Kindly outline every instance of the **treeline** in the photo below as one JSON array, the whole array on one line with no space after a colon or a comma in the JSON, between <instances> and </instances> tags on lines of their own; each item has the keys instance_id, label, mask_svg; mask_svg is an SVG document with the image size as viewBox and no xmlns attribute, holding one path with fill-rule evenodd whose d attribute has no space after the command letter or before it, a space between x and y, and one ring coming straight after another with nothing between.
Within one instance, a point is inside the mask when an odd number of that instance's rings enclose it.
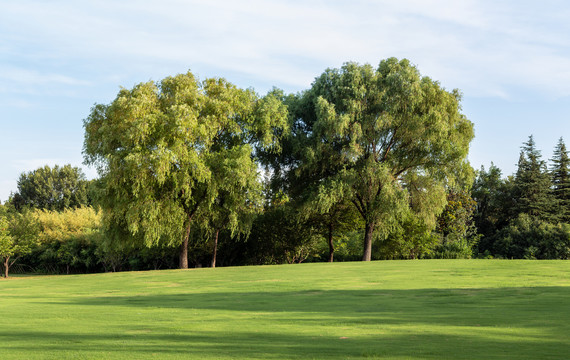
<instances>
[{"instance_id":1,"label":"treeline","mask_svg":"<svg viewBox=\"0 0 570 360\"><path fill-rule=\"evenodd\" d=\"M548 170L531 138L524 145L517 172L509 177L502 177L501 170L493 165L487 170L483 168L479 171L470 190L448 191L446 208L438 217L436 228L430 233L414 232L412 228L400 228L377 242L373 249L373 259L448 258L488 258L567 259L570 255L570 191L569 162L564 142L560 139ZM80 273L174 268L178 266L179 248L171 246L141 246L132 241L113 241L103 227L101 210L95 210L89 203L88 193L94 190L79 169L65 165L65 169L74 173L72 177L84 182L69 193L83 200L73 206L55 207L50 199L64 199L64 195L40 185L36 177L49 178L46 174L58 172L59 168L44 167L21 176L19 183L22 189L30 189L31 183L44 188L35 190L30 198L18 192L0 210L3 273L14 260L18 260L14 266L15 272L63 273ZM327 215L306 217L291 198L282 192L271 191L271 181L266 181L264 209L256 215L248 235L233 236L228 230L219 234L218 265L276 264L309 261L346 261L361 259L362 224L351 209L343 209L343 219L332 226L326 223ZM215 241L206 229L198 228L191 236L189 260L193 267L211 266ZM11 251L6 244L6 236L10 236L14 245ZM44 182L57 187L52 180Z\"/></svg>"},{"instance_id":2,"label":"treeline","mask_svg":"<svg viewBox=\"0 0 570 360\"><path fill-rule=\"evenodd\" d=\"M501 177L501 170L493 165L487 170L482 168L473 184L472 194L477 203L477 211L474 217L477 231L480 237L476 250L478 254L507 258L546 259L568 259L570 255L570 162L564 141L560 139L554 150L549 167L542 157L531 135L527 142L523 144L515 174L506 178Z\"/></svg>"},{"instance_id":3,"label":"treeline","mask_svg":"<svg viewBox=\"0 0 570 360\"><path fill-rule=\"evenodd\" d=\"M85 162L98 168L100 178L88 182L79 169L69 166L41 169L21 175L17 191L0 210L0 254L6 277L10 268L19 271L66 273L282 263L387 259L498 257L502 258L567 259L570 254L570 188L568 154L561 138L549 168L531 138L523 145L516 174L505 179L495 166L475 172L466 160L474 126L461 112L459 90L446 91L438 82L424 76L406 60L389 59L381 61L378 67L348 63L340 69L328 69L304 92L288 95L276 89L261 97L251 89L243 90L221 78L198 80L191 72L121 90L112 103L95 105L85 123Z\"/></svg>"}]
</instances>

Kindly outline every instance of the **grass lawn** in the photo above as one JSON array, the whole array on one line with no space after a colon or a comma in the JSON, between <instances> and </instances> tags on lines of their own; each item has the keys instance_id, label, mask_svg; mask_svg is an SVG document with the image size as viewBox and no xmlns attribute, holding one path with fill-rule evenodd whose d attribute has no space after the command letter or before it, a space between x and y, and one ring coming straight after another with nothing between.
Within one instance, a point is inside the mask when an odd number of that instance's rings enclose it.
<instances>
[{"instance_id":1,"label":"grass lawn","mask_svg":"<svg viewBox=\"0 0 570 360\"><path fill-rule=\"evenodd\" d=\"M97 274L93 275L24 277L0 281L0 358L5 359L353 359L359 358L400 359L570 359L570 261L431 260L423 261L388 261L365 263L310 264L295 265Z\"/></svg>"}]
</instances>

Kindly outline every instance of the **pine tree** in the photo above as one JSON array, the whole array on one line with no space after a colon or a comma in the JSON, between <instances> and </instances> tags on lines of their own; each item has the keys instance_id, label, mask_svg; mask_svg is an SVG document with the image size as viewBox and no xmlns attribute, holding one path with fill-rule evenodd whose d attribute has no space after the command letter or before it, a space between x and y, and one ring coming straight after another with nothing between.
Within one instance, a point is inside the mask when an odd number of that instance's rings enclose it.
<instances>
[{"instance_id":1,"label":"pine tree","mask_svg":"<svg viewBox=\"0 0 570 360\"><path fill-rule=\"evenodd\" d=\"M532 134L528 141L523 144L519 159L518 166L514 182L514 218L523 213L549 222L553 220L554 205L556 201L551 191L551 183L550 176L547 170L545 161L541 159L540 151L537 149Z\"/></svg>"},{"instance_id":2,"label":"pine tree","mask_svg":"<svg viewBox=\"0 0 570 360\"><path fill-rule=\"evenodd\" d=\"M554 150L552 161L551 173L551 177L554 196L557 200L557 214L560 221L570 223L570 161L563 138L560 138L558 143Z\"/></svg>"}]
</instances>

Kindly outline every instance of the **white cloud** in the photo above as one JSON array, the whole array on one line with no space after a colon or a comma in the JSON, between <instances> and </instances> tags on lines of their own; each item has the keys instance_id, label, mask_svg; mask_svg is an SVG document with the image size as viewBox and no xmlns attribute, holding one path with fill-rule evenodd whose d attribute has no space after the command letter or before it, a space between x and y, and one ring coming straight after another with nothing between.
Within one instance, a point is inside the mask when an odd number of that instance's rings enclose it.
<instances>
[{"instance_id":1,"label":"white cloud","mask_svg":"<svg viewBox=\"0 0 570 360\"><path fill-rule=\"evenodd\" d=\"M91 103L110 101L120 85L128 87L140 81L157 80L165 76L190 69L202 77L224 76L244 87L254 86L259 92L274 85L293 91L305 89L326 67L337 67L347 60L376 64L382 59L392 56L408 58L417 65L422 73L440 81L447 88L460 88L467 97L490 97L522 105L521 92L542 100L570 96L570 5L563 1L417 0L390 1L386 0L253 0L243 1L219 0L141 0L57 1L20 0L2 2L0 17L0 101L4 111L0 122L26 123L36 143L40 132L65 133L81 121L81 112L76 109L85 106L86 113ZM14 180L20 172L33 170L41 166L70 163L65 156L75 156L73 166L80 166L80 144L72 151L49 150L47 143L32 150L52 159L13 160L14 154L5 155L0 182L2 188L16 183L2 180L8 175ZM6 127L8 140L19 141L27 131L17 126ZM551 132L569 137L561 121L552 125ZM505 114L493 122L508 125ZM517 123L516 129L527 132L529 127ZM29 153L17 156L33 158L31 145ZM490 115L491 111L481 116L481 123ZM95 176L93 170L85 169L89 177ZM480 125L481 133L493 135Z\"/></svg>"},{"instance_id":2,"label":"white cloud","mask_svg":"<svg viewBox=\"0 0 570 360\"><path fill-rule=\"evenodd\" d=\"M21 1L6 5L0 20L4 23L3 32L9 27L17 32L9 38L23 40L21 44L12 47L11 52L25 56L29 45L52 66L59 61L70 62L86 62L97 67L97 73L115 77L122 72L141 75L141 69L160 75L171 69L206 68L220 72L241 73L253 79L260 79L301 89L307 86L324 68L338 66L346 60L375 63L388 56L409 57L426 74L440 80L446 87L458 87L473 95L509 97L513 86L533 89L549 96L570 95L570 60L567 18L559 14L569 13L560 2L512 2L431 0L385 1L265 1L257 0L238 2L226 0L212 1L104 1L87 3L66 1L51 3ZM50 81L72 85L85 85L98 79L84 79L69 73L50 72L45 75L34 73L15 73L10 78L3 72L4 79ZM23 22L25 26L15 27Z\"/></svg>"}]
</instances>

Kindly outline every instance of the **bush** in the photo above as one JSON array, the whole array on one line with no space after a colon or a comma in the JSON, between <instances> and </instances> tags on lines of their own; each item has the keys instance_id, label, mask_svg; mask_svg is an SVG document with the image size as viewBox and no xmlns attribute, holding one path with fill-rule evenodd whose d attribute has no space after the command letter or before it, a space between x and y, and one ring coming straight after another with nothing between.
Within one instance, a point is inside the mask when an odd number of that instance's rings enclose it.
<instances>
[{"instance_id":1,"label":"bush","mask_svg":"<svg viewBox=\"0 0 570 360\"><path fill-rule=\"evenodd\" d=\"M557 224L553 224L530 216L526 214L521 214L498 233L494 246L495 253L506 258L529 259L570 259L570 225L561 223Z\"/></svg>"}]
</instances>

